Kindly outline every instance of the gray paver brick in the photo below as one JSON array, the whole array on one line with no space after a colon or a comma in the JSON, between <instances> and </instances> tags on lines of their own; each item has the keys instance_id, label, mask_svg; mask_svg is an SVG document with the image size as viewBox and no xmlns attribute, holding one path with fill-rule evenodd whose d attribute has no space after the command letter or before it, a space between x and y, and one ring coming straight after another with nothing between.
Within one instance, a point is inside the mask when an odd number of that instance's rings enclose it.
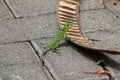
<instances>
[{"instance_id":1,"label":"gray paver brick","mask_svg":"<svg viewBox=\"0 0 120 80\"><path fill-rule=\"evenodd\" d=\"M120 36L119 32L120 33L119 29L120 29L119 27L120 23L120 19L117 18L108 11L104 9L105 10L101 10L89 11L90 12L86 11L82 11L81 14L81 28L84 34L88 39L93 39L98 40L100 41L92 41L92 42L95 46L99 48L106 49L119 50L120 48L119 43L120 45L119 39L120 41L119 34Z\"/></svg>"},{"instance_id":2,"label":"gray paver brick","mask_svg":"<svg viewBox=\"0 0 120 80\"><path fill-rule=\"evenodd\" d=\"M5 4L4 5L3 0L0 0L0 21L3 20L12 18L12 16Z\"/></svg>"},{"instance_id":3,"label":"gray paver brick","mask_svg":"<svg viewBox=\"0 0 120 80\"><path fill-rule=\"evenodd\" d=\"M19 18L19 17L32 16L44 14L56 12L59 0L53 0L55 1L51 0L33 0L35 1L31 0L18 0L20 1L14 0L5 0L13 12L14 12L15 16ZM98 2L100 1L94 0L82 0L80 6L81 4L80 9L81 10L85 10L96 9L100 9L104 7Z\"/></svg>"},{"instance_id":4,"label":"gray paver brick","mask_svg":"<svg viewBox=\"0 0 120 80\"><path fill-rule=\"evenodd\" d=\"M31 15L34 16L39 14L43 14L52 13L56 11L58 2L60 0L5 0L8 4L14 13L16 17L18 17L31 16Z\"/></svg>"},{"instance_id":5,"label":"gray paver brick","mask_svg":"<svg viewBox=\"0 0 120 80\"><path fill-rule=\"evenodd\" d=\"M99 10L85 11L81 11L80 16L81 23L80 21L81 25L81 28L85 30L85 31L88 30L104 29L108 29L111 28L109 29L117 27L118 28L120 24L120 19L117 18L113 15L107 10L105 9L101 9L103 10Z\"/></svg>"},{"instance_id":6,"label":"gray paver brick","mask_svg":"<svg viewBox=\"0 0 120 80\"><path fill-rule=\"evenodd\" d=\"M47 15L43 16L30 18L14 19L5 21L1 21L0 24L1 24L0 27L0 44L12 42L21 41L31 40L35 39L39 39L45 37L50 37L54 35L58 29L57 24L56 17L53 17L57 15L53 14L50 14L52 15Z\"/></svg>"},{"instance_id":7,"label":"gray paver brick","mask_svg":"<svg viewBox=\"0 0 120 80\"><path fill-rule=\"evenodd\" d=\"M105 7L101 4L100 4L99 0L81 0L80 3L81 3L80 6L80 10L86 10L97 9L101 9Z\"/></svg>"},{"instance_id":8,"label":"gray paver brick","mask_svg":"<svg viewBox=\"0 0 120 80\"><path fill-rule=\"evenodd\" d=\"M104 10L91 11L87 12L88 11L81 12L81 27L83 31L85 36L89 39L93 39L98 40L100 41L91 41L93 45L94 44L97 47L103 49L117 50L120 51L120 41L119 43L120 39L119 37L120 35L120 30L119 32L120 28L119 27L120 23L120 19L115 17L115 16L108 11L104 9ZM116 69L120 67L120 58L119 58L120 56L118 55L106 55L110 58L105 60L107 61L106 62L109 67L111 72L112 72L114 76L119 75L120 77L120 71L116 70Z\"/></svg>"},{"instance_id":9,"label":"gray paver brick","mask_svg":"<svg viewBox=\"0 0 120 80\"><path fill-rule=\"evenodd\" d=\"M42 69L40 64L31 64L29 65L15 66L8 67L4 67L0 68L0 75L1 79L0 80L50 80L45 74L43 70Z\"/></svg>"},{"instance_id":10,"label":"gray paver brick","mask_svg":"<svg viewBox=\"0 0 120 80\"><path fill-rule=\"evenodd\" d=\"M113 5L113 0L106 0L106 6L113 12L119 16L120 19L120 6L119 8L120 4L120 1L117 5Z\"/></svg>"},{"instance_id":11,"label":"gray paver brick","mask_svg":"<svg viewBox=\"0 0 120 80\"><path fill-rule=\"evenodd\" d=\"M39 61L39 60L35 54L35 53L31 47L29 43L25 42L21 43L17 43L9 44L0 45L0 65L1 67L5 65L14 64L22 63L26 62Z\"/></svg>"},{"instance_id":12,"label":"gray paver brick","mask_svg":"<svg viewBox=\"0 0 120 80\"><path fill-rule=\"evenodd\" d=\"M52 67L49 69L53 70L54 74L57 75L58 80L79 80L86 79L84 80L90 79L101 80L103 78L109 78L106 76L100 76L88 74L83 73L85 72L94 71L101 69L99 66L98 66L93 62L86 57L82 55L82 52L78 53L76 50L71 47L66 45L67 46L63 46L59 48L59 52L58 54L51 52L49 52L46 56L47 64L51 66L48 67ZM43 40L37 41L35 41L36 43L39 47L41 51L44 51L42 47L43 47L43 43L44 45L46 41L49 41L49 38L48 40L44 39Z\"/></svg>"},{"instance_id":13,"label":"gray paver brick","mask_svg":"<svg viewBox=\"0 0 120 80\"><path fill-rule=\"evenodd\" d=\"M1 26L0 27L0 44L5 43L20 41L30 40L43 38L44 37L49 37L54 35L58 29L55 14L51 14L53 15L47 15L36 17L30 18L18 19L14 20L14 19L9 20L0 22ZM92 41L93 44L98 47L103 48L108 48L118 50L120 49L119 41L120 41L119 35L120 31L119 32L120 19L116 18L115 17L115 16L108 11L104 9L104 10L87 11L83 11L79 14L81 14L80 20L81 18L81 28L83 29L84 35L91 39L91 38L100 40L102 41L98 42ZM84 74L80 71L95 71L101 68L95 64L91 61L82 55L77 52L73 48L64 46L60 48L60 55L58 55L52 52L48 52L51 54L48 54L46 58L50 65L54 71L55 74L57 74L58 78L63 80L66 79L72 80L82 78L80 79L85 79L87 74ZM48 1L52 3L47 3L48 0L40 1L40 5L42 1L42 9L39 5L39 1L38 3L37 0L31 1L33 0L18 0L20 1L14 0L6 0L6 1L17 17L21 17L26 16L40 14L45 14L54 12L56 8L57 0L56 1L50 0L52 1ZM1 52L0 56L2 56L0 62L0 64L17 63L21 62L28 61L38 60L35 56L33 51L31 49L29 44L28 46L28 43L18 43L14 44L10 44L0 45ZM81 10L86 10L99 8L103 8L101 4L97 2L96 4L96 0L84 0L86 1L82 1L81 8ZM119 56L107 55L111 58L119 63L120 61ZM111 68L110 68L113 72L115 76L119 76L120 72ZM44 42L45 41L36 41L40 48L41 49ZM96 75L88 75L87 77L90 78L100 78L101 76L100 77ZM3 10L0 15L3 14L4 10L5 10L5 14L9 14L6 10L0 6L1 10ZM2 76L5 71L7 75L7 71L2 70L1 74ZM8 70L11 75L11 67ZM8 77L8 80L13 79L12 77ZM93 32L87 33L91 30L96 32ZM0 5L4 4L0 1ZM118 10L118 14L119 12L118 7L115 9ZM17 75L17 68L15 72ZM27 80L26 76L24 78ZM48 5L46 6L45 2ZM82 7L82 6L86 6L84 7ZM22 72L22 71L23 70L19 71ZM50 5L53 4L52 6ZM9 17L10 13L8 16ZM0 18L3 19L5 18ZM10 55L5 55L8 54ZM102 76L105 77L107 76Z\"/></svg>"}]
</instances>

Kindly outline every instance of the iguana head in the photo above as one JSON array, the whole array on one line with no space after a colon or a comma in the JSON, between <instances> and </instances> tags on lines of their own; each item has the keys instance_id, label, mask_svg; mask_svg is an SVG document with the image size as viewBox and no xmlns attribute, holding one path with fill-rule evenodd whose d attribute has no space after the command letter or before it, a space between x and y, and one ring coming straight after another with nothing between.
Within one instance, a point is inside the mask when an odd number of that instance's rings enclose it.
<instances>
[{"instance_id":1,"label":"iguana head","mask_svg":"<svg viewBox=\"0 0 120 80\"><path fill-rule=\"evenodd\" d=\"M65 24L61 30L64 32L65 32L73 26L73 24L72 23L69 23Z\"/></svg>"}]
</instances>

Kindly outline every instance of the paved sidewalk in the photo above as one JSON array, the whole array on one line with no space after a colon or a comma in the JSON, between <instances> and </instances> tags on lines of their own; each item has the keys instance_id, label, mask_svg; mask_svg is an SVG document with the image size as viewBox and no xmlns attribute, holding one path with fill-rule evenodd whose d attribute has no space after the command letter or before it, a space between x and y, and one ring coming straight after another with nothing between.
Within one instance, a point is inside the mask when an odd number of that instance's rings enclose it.
<instances>
[{"instance_id":1,"label":"paved sidewalk","mask_svg":"<svg viewBox=\"0 0 120 80\"><path fill-rule=\"evenodd\" d=\"M43 46L46 42L51 40L53 36L57 33L58 29L56 13L57 6L59 0L0 0L0 80L53 80L54 78L57 80L110 80L110 76L108 75L101 75L85 74L84 72L91 72L99 70L105 68L109 70L111 75L114 79L115 80L120 80L120 71L116 69L120 68L120 55L111 55L85 51L80 48L78 49L76 46L69 43L62 42L61 44L65 44L59 48L59 52L57 54L51 51L47 54L44 61L48 69L45 69L41 64L41 63L40 59L38 55L41 55L44 50ZM109 9L104 8L104 6L99 3L98 0L81 0L80 11L80 19L81 29L84 34L85 37L91 41L91 43L100 48L103 48L115 50L120 50L120 2L117 6L111 4L113 0L106 0L106 4ZM96 61L104 59L106 64L103 66L98 65L97 66ZM111 12L114 12L118 14L118 18L116 18L116 16Z\"/></svg>"}]
</instances>

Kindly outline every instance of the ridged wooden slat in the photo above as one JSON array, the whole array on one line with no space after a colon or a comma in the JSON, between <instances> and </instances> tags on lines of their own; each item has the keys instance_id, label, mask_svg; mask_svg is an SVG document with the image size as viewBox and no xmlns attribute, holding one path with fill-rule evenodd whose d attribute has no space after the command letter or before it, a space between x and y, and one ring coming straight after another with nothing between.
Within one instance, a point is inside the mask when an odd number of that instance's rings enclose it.
<instances>
[{"instance_id":1,"label":"ridged wooden slat","mask_svg":"<svg viewBox=\"0 0 120 80\"><path fill-rule=\"evenodd\" d=\"M82 33L79 28L80 24L79 26L79 16L80 18L79 11L79 6L80 8L78 0L60 0L57 13L58 15L58 23L60 28L62 28L64 24L65 25L67 23L72 23L73 25L73 27L69 29L66 33L67 37L69 37L71 42L75 43L75 44L85 48L88 49L97 51L102 52L104 52L112 54L120 54L120 52L118 51L108 50L100 49L94 46L87 40L83 37Z\"/></svg>"}]
</instances>

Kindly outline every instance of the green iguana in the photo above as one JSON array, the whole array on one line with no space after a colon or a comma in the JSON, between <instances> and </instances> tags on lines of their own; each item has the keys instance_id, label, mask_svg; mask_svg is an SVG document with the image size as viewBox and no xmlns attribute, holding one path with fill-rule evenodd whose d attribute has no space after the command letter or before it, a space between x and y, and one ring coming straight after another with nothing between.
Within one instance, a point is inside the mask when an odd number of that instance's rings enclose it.
<instances>
[{"instance_id":1,"label":"green iguana","mask_svg":"<svg viewBox=\"0 0 120 80\"><path fill-rule=\"evenodd\" d=\"M66 34L65 36L66 32L66 30L67 32L69 28L70 29L73 25L70 23L68 23L64 25L56 35L51 42L45 45L46 51L45 49L45 53L44 51L42 55L44 56L42 57L44 57L46 53L50 50L54 50L58 47L61 40L63 39L67 39Z\"/></svg>"}]
</instances>

